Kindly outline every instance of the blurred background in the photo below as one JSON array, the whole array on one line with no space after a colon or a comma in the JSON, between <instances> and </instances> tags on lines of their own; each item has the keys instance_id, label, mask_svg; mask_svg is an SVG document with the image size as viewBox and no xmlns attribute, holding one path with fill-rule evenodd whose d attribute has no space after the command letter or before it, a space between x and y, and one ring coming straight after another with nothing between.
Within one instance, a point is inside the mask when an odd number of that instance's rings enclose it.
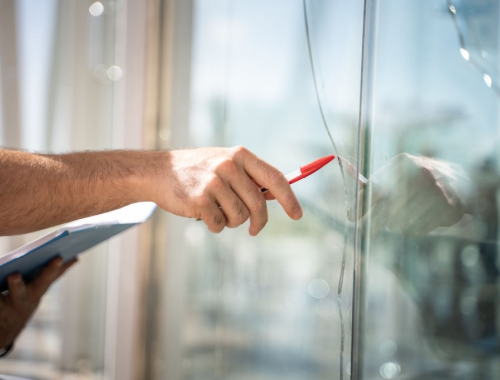
<instances>
[{"instance_id":1,"label":"blurred background","mask_svg":"<svg viewBox=\"0 0 500 380\"><path fill-rule=\"evenodd\" d=\"M370 179L401 153L437 159L460 167L468 179L464 188L470 203L467 213L456 223L415 238L387 226L373 232L375 222L356 223L355 211L366 212L370 205L357 196L362 187L335 162L308 179L293 186L305 210L301 222L290 221L275 202L269 203L270 223L258 237L250 238L244 226L212 236L203 224L157 211L150 221L83 254L78 265L50 290L9 356L0 360L0 373L34 379L167 379L171 380L250 379L496 379L500 373L498 287L498 84L499 6L494 0L350 0L107 0L1 0L0 5L0 143L2 147L41 152L112 149L176 149L190 147L243 145L286 173L325 154L339 155ZM47 231L0 239L1 256ZM416 210L408 209L399 216L402 220L415 219ZM411 183L411 172L390 174Z\"/></svg>"}]
</instances>

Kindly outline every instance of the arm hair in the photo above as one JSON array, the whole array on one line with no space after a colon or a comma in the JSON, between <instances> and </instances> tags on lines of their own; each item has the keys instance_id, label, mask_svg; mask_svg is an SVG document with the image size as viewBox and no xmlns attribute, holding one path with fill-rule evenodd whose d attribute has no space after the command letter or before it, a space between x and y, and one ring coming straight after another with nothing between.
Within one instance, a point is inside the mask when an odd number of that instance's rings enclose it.
<instances>
[{"instance_id":1,"label":"arm hair","mask_svg":"<svg viewBox=\"0 0 500 380\"><path fill-rule=\"evenodd\" d=\"M135 202L150 200L150 185L147 174L158 169L155 163L158 157L168 152L119 151L85 152L57 155L36 154L10 150L0 150L0 236L27 233L85 217L113 210Z\"/></svg>"}]
</instances>

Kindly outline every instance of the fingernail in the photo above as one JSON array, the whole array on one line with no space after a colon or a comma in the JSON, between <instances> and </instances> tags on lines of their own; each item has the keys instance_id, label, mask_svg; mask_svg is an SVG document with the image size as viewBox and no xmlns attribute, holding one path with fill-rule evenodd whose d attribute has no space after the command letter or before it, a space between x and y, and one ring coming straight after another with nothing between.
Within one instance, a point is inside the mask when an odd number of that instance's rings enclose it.
<instances>
[{"instance_id":1,"label":"fingernail","mask_svg":"<svg viewBox=\"0 0 500 380\"><path fill-rule=\"evenodd\" d=\"M255 236L258 234L258 233L259 232L255 233L252 228L249 227L248 230L249 234L254 237Z\"/></svg>"},{"instance_id":2,"label":"fingernail","mask_svg":"<svg viewBox=\"0 0 500 380\"><path fill-rule=\"evenodd\" d=\"M294 218L296 219L300 219L302 217L303 213L302 209L300 207L296 207L294 213Z\"/></svg>"},{"instance_id":3,"label":"fingernail","mask_svg":"<svg viewBox=\"0 0 500 380\"><path fill-rule=\"evenodd\" d=\"M57 258L55 261L56 268L57 267L62 267L63 263L63 259L61 258Z\"/></svg>"},{"instance_id":4,"label":"fingernail","mask_svg":"<svg viewBox=\"0 0 500 380\"><path fill-rule=\"evenodd\" d=\"M13 277L13 282L18 283L20 283L22 278L21 279L21 275L19 274L15 274Z\"/></svg>"}]
</instances>

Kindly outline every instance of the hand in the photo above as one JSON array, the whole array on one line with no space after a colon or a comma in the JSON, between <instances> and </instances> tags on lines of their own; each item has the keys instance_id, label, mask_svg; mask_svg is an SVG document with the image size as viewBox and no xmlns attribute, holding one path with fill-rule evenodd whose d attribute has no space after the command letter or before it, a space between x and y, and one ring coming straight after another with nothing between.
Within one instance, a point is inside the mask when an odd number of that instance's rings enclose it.
<instances>
[{"instance_id":1,"label":"hand","mask_svg":"<svg viewBox=\"0 0 500 380\"><path fill-rule=\"evenodd\" d=\"M31 283L27 284L24 283L20 274L13 274L8 277L8 283L9 291L8 295L0 295L0 348L4 348L13 343L37 307L42 297L52 283L56 280L78 260L74 259L64 264L60 257L51 261Z\"/></svg>"},{"instance_id":2,"label":"hand","mask_svg":"<svg viewBox=\"0 0 500 380\"><path fill-rule=\"evenodd\" d=\"M243 147L234 148L212 148L190 149L167 152L165 157L167 168L164 176L155 175L153 182L153 201L167 211L185 217L202 219L211 232L218 233L226 227L233 228L238 226L250 219L249 234L256 236L268 221L266 201L276 198L291 219L301 219L302 210L284 175L275 168L265 162ZM269 189L269 194L262 194L259 185Z\"/></svg>"},{"instance_id":3,"label":"hand","mask_svg":"<svg viewBox=\"0 0 500 380\"><path fill-rule=\"evenodd\" d=\"M459 192L469 180L457 165L431 158L406 154L399 154L391 159L388 163L375 173L370 180L370 185L372 189L372 204L370 210L364 210L363 225L370 219L370 235L374 236L385 226L393 232L399 232L412 237L416 237L424 235L439 227L452 226L465 214L465 204L463 195ZM362 199L362 191L359 198Z\"/></svg>"}]
</instances>

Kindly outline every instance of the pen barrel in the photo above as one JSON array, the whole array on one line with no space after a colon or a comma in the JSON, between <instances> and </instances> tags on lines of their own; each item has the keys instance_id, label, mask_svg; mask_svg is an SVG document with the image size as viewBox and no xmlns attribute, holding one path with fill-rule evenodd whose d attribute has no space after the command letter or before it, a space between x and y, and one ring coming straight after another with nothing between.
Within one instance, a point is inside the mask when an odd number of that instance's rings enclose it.
<instances>
[{"instance_id":1,"label":"pen barrel","mask_svg":"<svg viewBox=\"0 0 500 380\"><path fill-rule=\"evenodd\" d=\"M290 181L298 177L302 176L302 173L300 169L299 169L295 171L286 175L285 178L289 181Z\"/></svg>"}]
</instances>

